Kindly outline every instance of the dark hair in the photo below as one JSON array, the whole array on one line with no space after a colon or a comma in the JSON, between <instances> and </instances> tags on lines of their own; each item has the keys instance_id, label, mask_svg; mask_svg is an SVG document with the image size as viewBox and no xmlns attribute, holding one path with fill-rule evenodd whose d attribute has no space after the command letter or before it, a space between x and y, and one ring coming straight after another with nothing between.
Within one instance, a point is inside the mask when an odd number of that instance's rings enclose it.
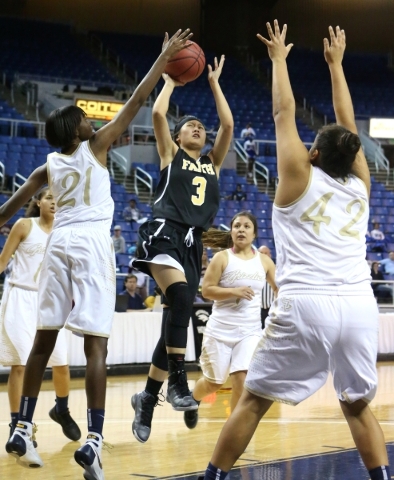
<instances>
[{"instance_id":1,"label":"dark hair","mask_svg":"<svg viewBox=\"0 0 394 480\"><path fill-rule=\"evenodd\" d=\"M54 147L64 148L69 146L76 137L76 131L80 124L83 117L86 117L85 112L79 107L71 105L69 106L62 107L51 112L45 124L45 135L49 144Z\"/></svg>"},{"instance_id":2,"label":"dark hair","mask_svg":"<svg viewBox=\"0 0 394 480\"><path fill-rule=\"evenodd\" d=\"M233 246L233 242L231 236L231 230L234 222L237 217L243 216L247 217L252 223L254 228L254 232L257 237L258 226L256 218L253 214L248 211L242 211L234 215L230 223L230 231L225 231L219 230L215 228L211 228L206 232L202 233L202 240L204 247L219 248L229 248Z\"/></svg>"},{"instance_id":3,"label":"dark hair","mask_svg":"<svg viewBox=\"0 0 394 480\"><path fill-rule=\"evenodd\" d=\"M39 201L46 195L49 190L49 187L44 187L32 198L26 210L25 215L26 218L37 217L41 216L40 215L40 208L37 203Z\"/></svg>"},{"instance_id":4,"label":"dark hair","mask_svg":"<svg viewBox=\"0 0 394 480\"><path fill-rule=\"evenodd\" d=\"M184 124L185 124L190 121L197 121L201 123L204 127L205 131L207 129L206 128L203 122L197 117L193 115L184 115L178 122L175 126L174 129L172 137L175 143L179 146L179 144L176 138Z\"/></svg>"},{"instance_id":5,"label":"dark hair","mask_svg":"<svg viewBox=\"0 0 394 480\"><path fill-rule=\"evenodd\" d=\"M371 268L371 269L375 266L373 265L377 265L375 264L379 265L379 262L374 261L373 263L372 261Z\"/></svg>"},{"instance_id":6,"label":"dark hair","mask_svg":"<svg viewBox=\"0 0 394 480\"><path fill-rule=\"evenodd\" d=\"M316 138L314 147L319 151L319 167L329 175L344 178L351 172L352 165L361 146L361 142L358 135L351 132L342 126L335 124L331 124L320 129Z\"/></svg>"}]
</instances>

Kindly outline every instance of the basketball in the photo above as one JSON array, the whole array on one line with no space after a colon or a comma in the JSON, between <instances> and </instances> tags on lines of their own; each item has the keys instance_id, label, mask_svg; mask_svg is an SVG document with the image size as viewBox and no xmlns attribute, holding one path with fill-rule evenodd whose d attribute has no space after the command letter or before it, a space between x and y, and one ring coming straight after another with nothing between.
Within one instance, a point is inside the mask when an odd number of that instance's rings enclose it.
<instances>
[{"instance_id":1,"label":"basketball","mask_svg":"<svg viewBox=\"0 0 394 480\"><path fill-rule=\"evenodd\" d=\"M191 82L199 77L203 71L205 66L205 56L203 50L194 42L190 42L190 45L179 52L168 62L165 72L172 78L177 81L183 83Z\"/></svg>"}]
</instances>

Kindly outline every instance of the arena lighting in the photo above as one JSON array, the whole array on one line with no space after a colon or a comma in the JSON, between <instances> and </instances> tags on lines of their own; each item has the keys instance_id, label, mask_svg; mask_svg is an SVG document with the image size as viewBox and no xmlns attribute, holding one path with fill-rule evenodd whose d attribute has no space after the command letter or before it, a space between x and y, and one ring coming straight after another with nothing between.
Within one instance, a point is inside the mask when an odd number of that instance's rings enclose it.
<instances>
[{"instance_id":1,"label":"arena lighting","mask_svg":"<svg viewBox=\"0 0 394 480\"><path fill-rule=\"evenodd\" d=\"M370 120L369 135L375 138L390 139L394 139L394 118L371 118Z\"/></svg>"},{"instance_id":2,"label":"arena lighting","mask_svg":"<svg viewBox=\"0 0 394 480\"><path fill-rule=\"evenodd\" d=\"M75 105L79 107L85 111L87 118L91 119L106 120L111 120L122 107L125 104L120 102L115 102L103 100L95 100L84 98L75 98Z\"/></svg>"}]
</instances>

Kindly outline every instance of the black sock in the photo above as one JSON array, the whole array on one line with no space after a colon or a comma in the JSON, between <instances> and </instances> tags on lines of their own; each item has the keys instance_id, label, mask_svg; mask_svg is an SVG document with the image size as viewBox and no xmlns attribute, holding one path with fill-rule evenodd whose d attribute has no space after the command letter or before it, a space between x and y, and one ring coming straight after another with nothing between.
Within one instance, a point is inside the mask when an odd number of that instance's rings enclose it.
<instances>
[{"instance_id":1,"label":"black sock","mask_svg":"<svg viewBox=\"0 0 394 480\"><path fill-rule=\"evenodd\" d=\"M381 466L374 469L370 470L369 471L370 479L373 480L387 480L391 479L390 471L389 466Z\"/></svg>"},{"instance_id":2,"label":"black sock","mask_svg":"<svg viewBox=\"0 0 394 480\"><path fill-rule=\"evenodd\" d=\"M224 480L228 473L229 472L225 472L209 463L205 473L204 479L207 480Z\"/></svg>"},{"instance_id":3,"label":"black sock","mask_svg":"<svg viewBox=\"0 0 394 480\"><path fill-rule=\"evenodd\" d=\"M37 398L28 397L22 396L21 398L20 409L18 419L19 421L23 421L31 423L33 423L32 420L37 401Z\"/></svg>"},{"instance_id":4,"label":"black sock","mask_svg":"<svg viewBox=\"0 0 394 480\"><path fill-rule=\"evenodd\" d=\"M157 396L162 388L163 382L155 380L148 376L147 382L146 384L145 391L155 397Z\"/></svg>"},{"instance_id":5,"label":"black sock","mask_svg":"<svg viewBox=\"0 0 394 480\"><path fill-rule=\"evenodd\" d=\"M184 362L185 354L168 354L168 360L169 372L168 382L170 385L176 383L181 372L184 372Z\"/></svg>"},{"instance_id":6,"label":"black sock","mask_svg":"<svg viewBox=\"0 0 394 480\"><path fill-rule=\"evenodd\" d=\"M10 413L11 419L11 424L13 429L15 429L16 425L18 420L19 412L12 412Z\"/></svg>"},{"instance_id":7,"label":"black sock","mask_svg":"<svg viewBox=\"0 0 394 480\"><path fill-rule=\"evenodd\" d=\"M87 411L88 429L89 432L94 432L98 433L102 435L105 412L105 410L103 409L88 409Z\"/></svg>"},{"instance_id":8,"label":"black sock","mask_svg":"<svg viewBox=\"0 0 394 480\"><path fill-rule=\"evenodd\" d=\"M68 396L64 397L60 397L56 396L56 411L57 413L61 413L67 410L68 408Z\"/></svg>"},{"instance_id":9,"label":"black sock","mask_svg":"<svg viewBox=\"0 0 394 480\"><path fill-rule=\"evenodd\" d=\"M175 353L177 354L167 354L168 359L170 364L169 367L169 372L170 374L178 370L184 370L184 366L185 354L181 354Z\"/></svg>"}]
</instances>

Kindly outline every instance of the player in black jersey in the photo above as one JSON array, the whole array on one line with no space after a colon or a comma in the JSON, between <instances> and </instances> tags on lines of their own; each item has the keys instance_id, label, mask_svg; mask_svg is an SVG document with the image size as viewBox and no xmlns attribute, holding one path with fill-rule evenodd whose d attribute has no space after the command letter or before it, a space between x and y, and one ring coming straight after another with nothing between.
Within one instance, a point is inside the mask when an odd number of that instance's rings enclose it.
<instances>
[{"instance_id":1,"label":"player in black jersey","mask_svg":"<svg viewBox=\"0 0 394 480\"><path fill-rule=\"evenodd\" d=\"M233 118L227 102L219 85L219 79L224 62L224 55L219 63L215 57L214 68L208 66L208 79L216 104L220 125L214 146L208 154L200 157L200 152L205 143L206 133L204 125L196 116L185 116L176 126L172 137L166 117L170 98L175 86L182 86L167 75L163 75L165 84L153 107L153 122L161 164L161 174L154 201L152 221L147 222L140 227L137 251L136 267L154 278L165 295L161 336L154 352L145 390L132 396L132 405L135 410L135 418L133 424L133 434L142 444L149 439L154 406L158 403L158 396L168 372L168 383L167 400L176 410L185 412L185 422L189 428L195 427L198 405L189 390L184 365L187 337L187 329L200 279L202 250L201 234L211 226L219 207L219 195L218 178L220 169L229 148L233 132Z\"/></svg>"}]
</instances>

